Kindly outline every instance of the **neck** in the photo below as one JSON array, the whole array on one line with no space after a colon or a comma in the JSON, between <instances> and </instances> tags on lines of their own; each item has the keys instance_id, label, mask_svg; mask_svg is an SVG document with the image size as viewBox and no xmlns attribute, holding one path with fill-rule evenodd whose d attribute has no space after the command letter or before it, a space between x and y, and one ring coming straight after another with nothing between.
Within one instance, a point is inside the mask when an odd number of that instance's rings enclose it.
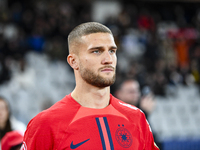
<instances>
[{"instance_id":1,"label":"neck","mask_svg":"<svg viewBox=\"0 0 200 150\"><path fill-rule=\"evenodd\" d=\"M71 95L78 103L84 107L93 108L99 109L104 108L108 106L110 101L110 87L101 88L95 87L91 85L88 85L86 88L84 85L84 88L76 86L74 90L71 94Z\"/></svg>"}]
</instances>

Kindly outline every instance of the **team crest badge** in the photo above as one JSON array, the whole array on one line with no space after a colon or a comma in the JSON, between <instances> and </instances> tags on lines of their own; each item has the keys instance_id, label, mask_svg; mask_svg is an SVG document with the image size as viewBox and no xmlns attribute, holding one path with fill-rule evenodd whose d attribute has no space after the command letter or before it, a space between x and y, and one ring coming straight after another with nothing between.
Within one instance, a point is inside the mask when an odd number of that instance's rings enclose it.
<instances>
[{"instance_id":1,"label":"team crest badge","mask_svg":"<svg viewBox=\"0 0 200 150\"><path fill-rule=\"evenodd\" d=\"M119 145L125 148L129 148L132 144L133 140L131 133L123 126L125 125L119 126L121 125L117 125L120 127L116 130L115 137Z\"/></svg>"}]
</instances>

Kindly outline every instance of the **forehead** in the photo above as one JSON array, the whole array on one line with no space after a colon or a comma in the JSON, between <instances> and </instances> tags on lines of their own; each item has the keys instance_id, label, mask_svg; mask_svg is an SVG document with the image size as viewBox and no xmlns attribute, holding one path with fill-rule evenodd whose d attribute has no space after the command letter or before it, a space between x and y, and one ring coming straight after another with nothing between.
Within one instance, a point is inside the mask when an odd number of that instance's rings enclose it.
<instances>
[{"instance_id":1,"label":"forehead","mask_svg":"<svg viewBox=\"0 0 200 150\"><path fill-rule=\"evenodd\" d=\"M6 107L7 106L6 102L0 99L0 106L2 107Z\"/></svg>"},{"instance_id":2,"label":"forehead","mask_svg":"<svg viewBox=\"0 0 200 150\"><path fill-rule=\"evenodd\" d=\"M89 45L87 46L91 45L92 47L92 45L99 46L105 45L112 46L116 46L114 39L112 34L108 33L93 33L91 34L85 35L81 37L82 40L84 44Z\"/></svg>"},{"instance_id":3,"label":"forehead","mask_svg":"<svg viewBox=\"0 0 200 150\"><path fill-rule=\"evenodd\" d=\"M139 89L139 84L137 82L133 81L127 81L123 84L122 88L129 89Z\"/></svg>"}]
</instances>

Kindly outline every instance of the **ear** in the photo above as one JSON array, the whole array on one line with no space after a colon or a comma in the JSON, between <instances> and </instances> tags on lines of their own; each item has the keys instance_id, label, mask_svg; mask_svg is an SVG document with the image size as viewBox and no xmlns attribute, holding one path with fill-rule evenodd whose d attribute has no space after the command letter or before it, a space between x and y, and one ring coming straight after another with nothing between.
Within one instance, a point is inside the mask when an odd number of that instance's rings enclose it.
<instances>
[{"instance_id":1,"label":"ear","mask_svg":"<svg viewBox=\"0 0 200 150\"><path fill-rule=\"evenodd\" d=\"M77 55L73 54L69 54L67 58L67 61L70 66L75 70L78 70L79 69L78 64L78 59Z\"/></svg>"}]
</instances>

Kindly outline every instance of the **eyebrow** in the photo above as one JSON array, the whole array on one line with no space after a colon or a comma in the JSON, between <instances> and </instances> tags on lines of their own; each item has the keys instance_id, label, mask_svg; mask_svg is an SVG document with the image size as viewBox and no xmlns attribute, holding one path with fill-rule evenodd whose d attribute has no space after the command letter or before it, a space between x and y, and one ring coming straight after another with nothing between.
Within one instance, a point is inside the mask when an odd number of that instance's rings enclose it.
<instances>
[{"instance_id":1,"label":"eyebrow","mask_svg":"<svg viewBox=\"0 0 200 150\"><path fill-rule=\"evenodd\" d=\"M93 47L88 50L102 49L103 49L103 46L96 46L98 47ZM112 46L108 49L117 49L117 47L116 46Z\"/></svg>"}]
</instances>

